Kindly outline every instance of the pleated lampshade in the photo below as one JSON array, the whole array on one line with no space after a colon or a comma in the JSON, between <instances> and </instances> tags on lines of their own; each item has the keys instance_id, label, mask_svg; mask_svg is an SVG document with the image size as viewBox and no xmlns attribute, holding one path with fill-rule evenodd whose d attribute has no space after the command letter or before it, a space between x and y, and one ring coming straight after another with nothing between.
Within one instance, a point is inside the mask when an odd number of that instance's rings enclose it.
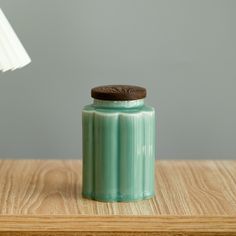
<instances>
[{"instance_id":1,"label":"pleated lampshade","mask_svg":"<svg viewBox=\"0 0 236 236\"><path fill-rule=\"evenodd\" d=\"M31 60L29 56L20 41L10 24L4 14L2 10L0 8L0 71L4 72L8 70L12 70L23 67L31 62Z\"/></svg>"}]
</instances>

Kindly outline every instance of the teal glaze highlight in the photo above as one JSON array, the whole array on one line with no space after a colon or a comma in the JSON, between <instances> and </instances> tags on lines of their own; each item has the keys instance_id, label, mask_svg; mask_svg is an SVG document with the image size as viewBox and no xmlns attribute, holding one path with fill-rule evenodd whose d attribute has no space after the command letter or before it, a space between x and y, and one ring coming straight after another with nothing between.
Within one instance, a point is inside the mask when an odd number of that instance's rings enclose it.
<instances>
[{"instance_id":1,"label":"teal glaze highlight","mask_svg":"<svg viewBox=\"0 0 236 236\"><path fill-rule=\"evenodd\" d=\"M102 201L132 201L146 199L154 196L155 158L155 144L156 140L155 131L155 112L154 108L145 105L143 99L128 101L109 101L94 99L93 104L84 107L82 114L83 136L83 176L82 195L87 198Z\"/></svg>"}]
</instances>

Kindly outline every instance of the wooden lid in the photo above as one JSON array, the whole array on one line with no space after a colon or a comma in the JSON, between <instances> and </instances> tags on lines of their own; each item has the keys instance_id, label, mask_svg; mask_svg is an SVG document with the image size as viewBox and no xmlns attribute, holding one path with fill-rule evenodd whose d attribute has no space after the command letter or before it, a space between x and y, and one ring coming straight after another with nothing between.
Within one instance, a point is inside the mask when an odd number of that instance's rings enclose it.
<instances>
[{"instance_id":1,"label":"wooden lid","mask_svg":"<svg viewBox=\"0 0 236 236\"><path fill-rule=\"evenodd\" d=\"M91 96L96 99L107 100L120 101L133 100L142 99L146 97L146 89L142 87L129 85L104 85L106 86L101 86L93 88L91 91Z\"/></svg>"}]
</instances>

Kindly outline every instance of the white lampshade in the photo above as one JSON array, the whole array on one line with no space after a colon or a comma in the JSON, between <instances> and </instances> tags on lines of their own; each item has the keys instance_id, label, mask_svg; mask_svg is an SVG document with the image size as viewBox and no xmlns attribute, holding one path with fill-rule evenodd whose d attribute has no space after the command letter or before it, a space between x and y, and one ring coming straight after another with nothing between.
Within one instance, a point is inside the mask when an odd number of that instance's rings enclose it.
<instances>
[{"instance_id":1,"label":"white lampshade","mask_svg":"<svg viewBox=\"0 0 236 236\"><path fill-rule=\"evenodd\" d=\"M27 53L16 34L5 16L1 9L0 10L0 71L14 70L15 69L23 67L31 62L31 60Z\"/></svg>"}]
</instances>

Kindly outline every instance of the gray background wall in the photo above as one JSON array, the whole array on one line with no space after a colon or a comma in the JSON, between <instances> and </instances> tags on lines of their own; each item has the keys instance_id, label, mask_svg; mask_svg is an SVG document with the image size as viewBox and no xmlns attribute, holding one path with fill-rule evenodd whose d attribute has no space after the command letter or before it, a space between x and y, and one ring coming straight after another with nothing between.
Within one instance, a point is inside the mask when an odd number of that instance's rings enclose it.
<instances>
[{"instance_id":1,"label":"gray background wall","mask_svg":"<svg viewBox=\"0 0 236 236\"><path fill-rule=\"evenodd\" d=\"M32 64L20 70L0 74L0 158L72 158L81 157L81 110L84 105L90 103L90 88L98 85L120 83L141 85L147 87L148 91L147 103L152 104L158 111L158 158L197 158L201 159L220 158L236 158L236 152L236 5L236 1L220 0L106 0L0 0L0 5L32 58Z\"/></svg>"}]
</instances>

